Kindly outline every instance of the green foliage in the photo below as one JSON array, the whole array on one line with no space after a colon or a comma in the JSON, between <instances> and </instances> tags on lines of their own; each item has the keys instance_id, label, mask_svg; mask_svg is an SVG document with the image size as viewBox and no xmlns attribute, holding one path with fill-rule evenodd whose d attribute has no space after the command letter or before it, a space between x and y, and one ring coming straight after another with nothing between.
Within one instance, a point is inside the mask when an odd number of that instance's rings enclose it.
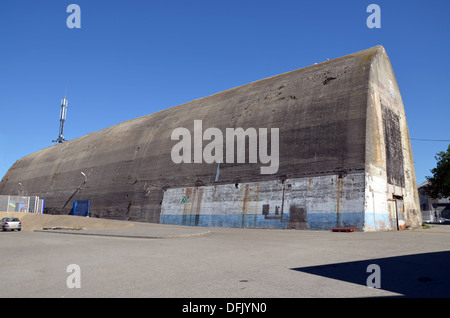
<instances>
[{"instance_id":1,"label":"green foliage","mask_svg":"<svg viewBox=\"0 0 450 318\"><path fill-rule=\"evenodd\" d=\"M437 164L436 168L430 169L434 176L427 176L429 184L425 189L427 195L433 198L441 198L450 197L450 144L446 152L442 151L436 154L435 159L437 160Z\"/></svg>"}]
</instances>

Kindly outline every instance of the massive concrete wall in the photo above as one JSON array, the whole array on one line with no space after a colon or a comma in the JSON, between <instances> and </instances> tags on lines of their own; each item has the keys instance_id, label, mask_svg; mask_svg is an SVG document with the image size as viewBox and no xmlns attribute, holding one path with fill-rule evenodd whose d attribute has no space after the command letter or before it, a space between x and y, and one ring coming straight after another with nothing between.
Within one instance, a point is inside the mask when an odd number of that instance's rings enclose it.
<instances>
[{"instance_id":1,"label":"massive concrete wall","mask_svg":"<svg viewBox=\"0 0 450 318\"><path fill-rule=\"evenodd\" d=\"M420 226L421 218L412 150L404 107L394 73L384 48L380 47L371 61L367 109L366 152L366 189L365 226L367 230L385 228L393 228L397 222L401 228L405 226Z\"/></svg>"},{"instance_id":2,"label":"massive concrete wall","mask_svg":"<svg viewBox=\"0 0 450 318\"><path fill-rule=\"evenodd\" d=\"M25 194L46 198L46 212L53 214L69 214L74 200L91 199L91 216L129 220L183 224L262 227L283 227L328 229L337 226L350 226L365 230L391 229L391 223L385 220L394 199L403 200L410 226L416 224L418 207L413 163L403 106L390 64L382 46L252 83L146 116L125 122L37 152L18 160L7 173L0 184L0 194L17 194L20 190ZM219 177L216 181L217 163L193 163L174 163L170 153L177 142L170 137L176 128L185 127L195 136L194 120L201 120L203 130L213 127L225 133L227 128L279 128L279 167L275 174L261 174L260 168L268 165L260 162L249 163L247 152L246 163L232 163L221 160ZM397 136L401 143L391 144L392 136ZM397 212L392 212L391 219L397 218ZM210 142L203 140L202 148ZM86 181L81 172L88 176ZM223 145L224 160L226 150Z\"/></svg>"}]
</instances>

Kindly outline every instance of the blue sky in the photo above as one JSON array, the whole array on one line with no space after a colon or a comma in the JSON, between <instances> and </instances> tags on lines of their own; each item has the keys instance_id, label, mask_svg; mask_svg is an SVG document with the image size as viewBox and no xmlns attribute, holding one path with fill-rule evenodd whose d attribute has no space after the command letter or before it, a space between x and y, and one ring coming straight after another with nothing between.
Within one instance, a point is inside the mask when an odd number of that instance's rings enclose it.
<instances>
[{"instance_id":1,"label":"blue sky","mask_svg":"<svg viewBox=\"0 0 450 318\"><path fill-rule=\"evenodd\" d=\"M302 1L298 0L167 0L161 1L145 0L0 0L0 179L13 163L21 157L49 146L58 135L60 102L67 86L68 112L64 134L67 139L73 139L112 125L258 80L352 53L378 45L384 46L392 63L404 102L412 143L417 179L419 185L436 165L435 153L447 149L450 142L413 140L418 139L450 140L450 64L449 60L450 44L450 0L411 1L345 0ZM73 2L81 7L81 29L71 29L66 26L67 6ZM368 29L366 7L373 2L381 7L381 29Z\"/></svg>"}]
</instances>

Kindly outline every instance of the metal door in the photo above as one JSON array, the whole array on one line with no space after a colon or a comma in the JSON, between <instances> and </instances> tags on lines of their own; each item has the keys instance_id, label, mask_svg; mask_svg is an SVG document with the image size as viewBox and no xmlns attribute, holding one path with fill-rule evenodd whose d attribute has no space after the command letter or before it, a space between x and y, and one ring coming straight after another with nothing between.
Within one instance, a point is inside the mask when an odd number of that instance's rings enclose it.
<instances>
[{"instance_id":1,"label":"metal door","mask_svg":"<svg viewBox=\"0 0 450 318\"><path fill-rule=\"evenodd\" d=\"M388 200L388 210L389 216L390 228L393 230L398 230L397 208L396 200L391 200Z\"/></svg>"},{"instance_id":2,"label":"metal door","mask_svg":"<svg viewBox=\"0 0 450 318\"><path fill-rule=\"evenodd\" d=\"M406 228L406 222L404 212L403 200L401 199L396 199L396 205L398 224L398 229L401 230L405 230Z\"/></svg>"}]
</instances>

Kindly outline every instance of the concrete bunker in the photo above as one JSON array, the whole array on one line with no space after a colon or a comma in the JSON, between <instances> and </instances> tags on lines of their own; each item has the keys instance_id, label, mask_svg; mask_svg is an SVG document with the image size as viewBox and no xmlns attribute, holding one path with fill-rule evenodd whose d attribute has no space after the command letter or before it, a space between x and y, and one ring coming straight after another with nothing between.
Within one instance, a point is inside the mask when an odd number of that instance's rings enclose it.
<instances>
[{"instance_id":1,"label":"concrete bunker","mask_svg":"<svg viewBox=\"0 0 450 318\"><path fill-rule=\"evenodd\" d=\"M71 200L90 200L91 217L158 223L181 224L197 226L222 226L258 228L285 228L329 230L335 227L350 227L364 231L395 230L402 226L420 226L421 220L412 154L404 107L391 65L383 46L377 46L366 50L252 83L132 120L44 149L20 159L10 168L0 183L0 194L13 195L19 193L45 198L45 214L70 214ZM228 162L211 151L212 160L187 163L173 161L170 155L177 140L171 139L172 132L179 127L191 127L195 120L202 120L203 129L214 128L226 135L227 128L279 129L279 161L275 173L261 174L261 168L268 165L260 160L251 161L248 146L241 157ZM199 148L204 149L214 140L202 140ZM265 151L272 148L268 141ZM188 130L193 137L195 130ZM81 171L87 176L82 178Z\"/></svg>"}]
</instances>

